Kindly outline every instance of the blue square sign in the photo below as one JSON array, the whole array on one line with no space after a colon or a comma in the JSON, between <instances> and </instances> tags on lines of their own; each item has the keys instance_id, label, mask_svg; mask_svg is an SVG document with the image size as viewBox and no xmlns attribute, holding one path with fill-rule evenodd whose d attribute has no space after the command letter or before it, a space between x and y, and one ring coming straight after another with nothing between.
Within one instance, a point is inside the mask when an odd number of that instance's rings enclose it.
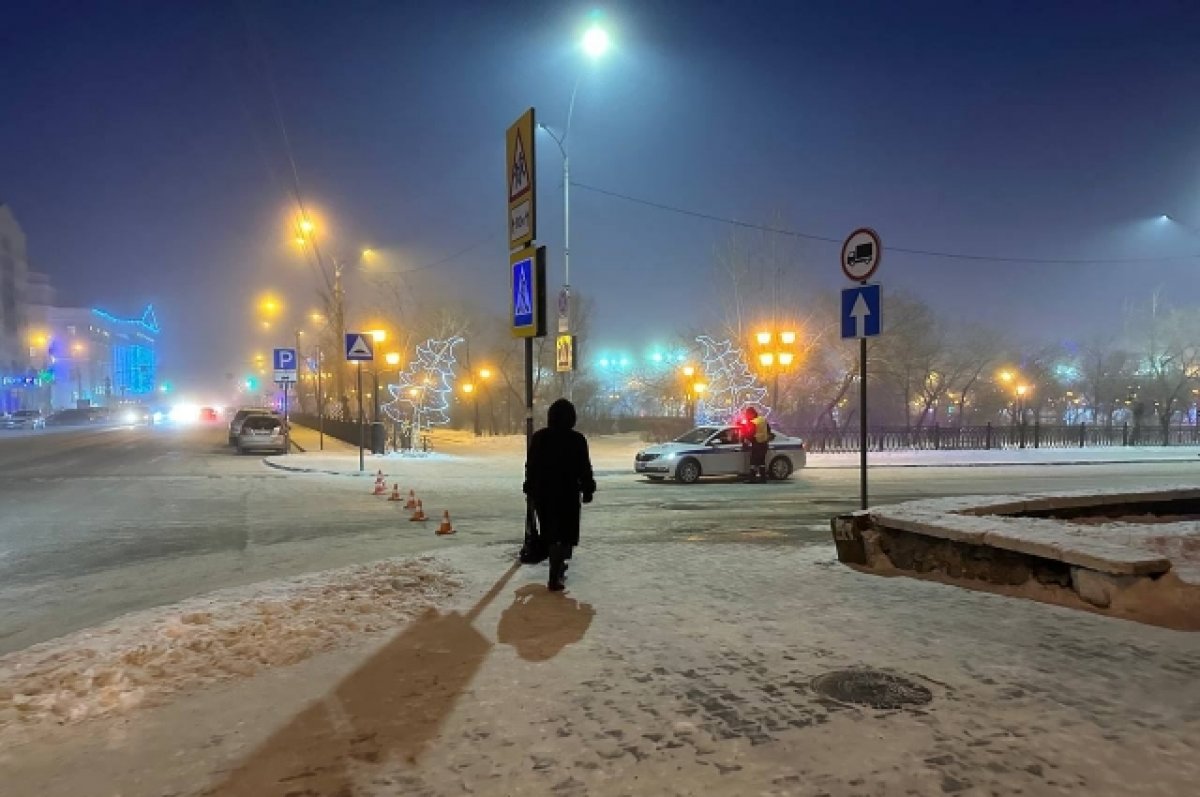
<instances>
[{"instance_id":1,"label":"blue square sign","mask_svg":"<svg viewBox=\"0 0 1200 797\"><path fill-rule=\"evenodd\" d=\"M535 290L534 257L532 253L530 256L516 260L512 264L511 284L512 298L512 325L515 331L534 327L536 323L535 310Z\"/></svg>"},{"instance_id":2,"label":"blue square sign","mask_svg":"<svg viewBox=\"0 0 1200 797\"><path fill-rule=\"evenodd\" d=\"M879 285L864 285L860 287L843 289L841 300L841 337L845 340L878 336L881 331L881 301Z\"/></svg>"},{"instance_id":3,"label":"blue square sign","mask_svg":"<svg viewBox=\"0 0 1200 797\"><path fill-rule=\"evenodd\" d=\"M295 348L277 348L273 350L273 367L275 371L295 371L298 365L297 354Z\"/></svg>"},{"instance_id":4,"label":"blue square sign","mask_svg":"<svg viewBox=\"0 0 1200 797\"><path fill-rule=\"evenodd\" d=\"M350 362L369 362L374 360L373 347L374 339L370 333L345 333L345 359Z\"/></svg>"}]
</instances>

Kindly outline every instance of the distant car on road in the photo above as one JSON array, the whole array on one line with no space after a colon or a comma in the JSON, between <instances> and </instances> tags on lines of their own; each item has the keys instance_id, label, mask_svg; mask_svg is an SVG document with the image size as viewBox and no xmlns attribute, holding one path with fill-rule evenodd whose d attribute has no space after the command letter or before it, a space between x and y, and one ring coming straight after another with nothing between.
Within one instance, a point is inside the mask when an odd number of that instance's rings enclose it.
<instances>
[{"instance_id":1,"label":"distant car on road","mask_svg":"<svg viewBox=\"0 0 1200 797\"><path fill-rule=\"evenodd\" d=\"M284 420L277 415L252 414L243 419L236 443L238 454L253 451L264 451L278 453L287 453L287 439L284 432Z\"/></svg>"},{"instance_id":2,"label":"distant car on road","mask_svg":"<svg viewBox=\"0 0 1200 797\"><path fill-rule=\"evenodd\" d=\"M101 416L89 408L72 408L58 411L50 415L46 420L47 425L54 426L67 426L92 424L102 420Z\"/></svg>"},{"instance_id":3,"label":"distant car on road","mask_svg":"<svg viewBox=\"0 0 1200 797\"><path fill-rule=\"evenodd\" d=\"M199 417L202 422L213 423L217 422L219 419L219 414L215 408L206 406L201 408Z\"/></svg>"},{"instance_id":4,"label":"distant car on road","mask_svg":"<svg viewBox=\"0 0 1200 797\"><path fill-rule=\"evenodd\" d=\"M635 458L635 472L655 481L671 478L683 484L693 484L702 477L749 475L749 451L743 447L739 430L736 426L712 425L698 427L668 443L651 446L638 452ZM780 481L788 478L798 469L806 466L806 453L802 439L775 433L770 443L767 460L768 477Z\"/></svg>"},{"instance_id":5,"label":"distant car on road","mask_svg":"<svg viewBox=\"0 0 1200 797\"><path fill-rule=\"evenodd\" d=\"M120 408L117 416L122 424L126 424L135 425L148 424L152 422L152 414L149 408L138 405L127 405Z\"/></svg>"},{"instance_id":6,"label":"distant car on road","mask_svg":"<svg viewBox=\"0 0 1200 797\"><path fill-rule=\"evenodd\" d=\"M10 414L0 416L0 429L36 429L45 428L46 420L42 415L41 411L36 409L18 410Z\"/></svg>"},{"instance_id":7,"label":"distant car on road","mask_svg":"<svg viewBox=\"0 0 1200 797\"><path fill-rule=\"evenodd\" d=\"M228 441L231 446L237 444L238 438L241 431L243 422L249 417L253 415L262 415L273 416L279 419L280 415L270 408L255 408L244 408L237 410L230 422L228 434Z\"/></svg>"}]
</instances>

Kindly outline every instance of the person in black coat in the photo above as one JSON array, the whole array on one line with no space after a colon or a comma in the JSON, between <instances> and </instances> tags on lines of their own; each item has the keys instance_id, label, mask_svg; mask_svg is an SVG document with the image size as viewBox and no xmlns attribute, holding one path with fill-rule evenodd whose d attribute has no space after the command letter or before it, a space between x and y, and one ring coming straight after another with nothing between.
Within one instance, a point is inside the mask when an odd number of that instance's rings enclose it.
<instances>
[{"instance_id":1,"label":"person in black coat","mask_svg":"<svg viewBox=\"0 0 1200 797\"><path fill-rule=\"evenodd\" d=\"M590 503L597 488L594 478L586 438L574 429L577 417L574 406L567 399L559 399L548 408L547 427L536 432L532 437L526 463L526 477L523 490L533 503L541 534L548 547L550 562L549 589L556 592L564 589L563 579L573 547L579 544L581 503Z\"/></svg>"}]
</instances>

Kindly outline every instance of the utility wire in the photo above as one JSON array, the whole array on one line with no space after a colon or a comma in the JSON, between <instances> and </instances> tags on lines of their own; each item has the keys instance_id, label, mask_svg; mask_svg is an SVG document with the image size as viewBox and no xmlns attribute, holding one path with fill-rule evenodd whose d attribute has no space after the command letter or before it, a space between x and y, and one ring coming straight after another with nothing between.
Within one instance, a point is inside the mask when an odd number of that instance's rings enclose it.
<instances>
[{"instance_id":1,"label":"utility wire","mask_svg":"<svg viewBox=\"0 0 1200 797\"><path fill-rule=\"evenodd\" d=\"M501 237L501 233L497 232L488 235L465 247L441 258L412 268L394 269L367 268L364 264L363 269L372 273L379 273L392 274L401 276L435 268L455 260L467 254L480 248L486 244L493 242Z\"/></svg>"},{"instance_id":2,"label":"utility wire","mask_svg":"<svg viewBox=\"0 0 1200 797\"><path fill-rule=\"evenodd\" d=\"M1010 257L960 253L890 246L886 251L949 259L1009 263L1059 265L1116 264L1160 263L1166 261L1192 260L1200 258L1200 254L1195 254L1145 258L1093 258L1085 259ZM597 194L677 214L716 222L738 227L801 239L834 244L842 244L842 239L747 222L649 200L573 181L572 186Z\"/></svg>"}]
</instances>

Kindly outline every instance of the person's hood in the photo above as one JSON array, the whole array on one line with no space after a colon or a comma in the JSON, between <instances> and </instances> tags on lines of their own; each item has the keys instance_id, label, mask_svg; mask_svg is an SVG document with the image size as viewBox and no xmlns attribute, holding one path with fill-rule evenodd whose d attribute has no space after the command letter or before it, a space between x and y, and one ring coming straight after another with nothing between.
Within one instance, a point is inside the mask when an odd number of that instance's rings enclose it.
<instances>
[{"instance_id":1,"label":"person's hood","mask_svg":"<svg viewBox=\"0 0 1200 797\"><path fill-rule=\"evenodd\" d=\"M566 399L558 399L549 406L547 417L547 424L550 429L561 430L569 430L574 428L577 420L576 410L571 402Z\"/></svg>"}]
</instances>

